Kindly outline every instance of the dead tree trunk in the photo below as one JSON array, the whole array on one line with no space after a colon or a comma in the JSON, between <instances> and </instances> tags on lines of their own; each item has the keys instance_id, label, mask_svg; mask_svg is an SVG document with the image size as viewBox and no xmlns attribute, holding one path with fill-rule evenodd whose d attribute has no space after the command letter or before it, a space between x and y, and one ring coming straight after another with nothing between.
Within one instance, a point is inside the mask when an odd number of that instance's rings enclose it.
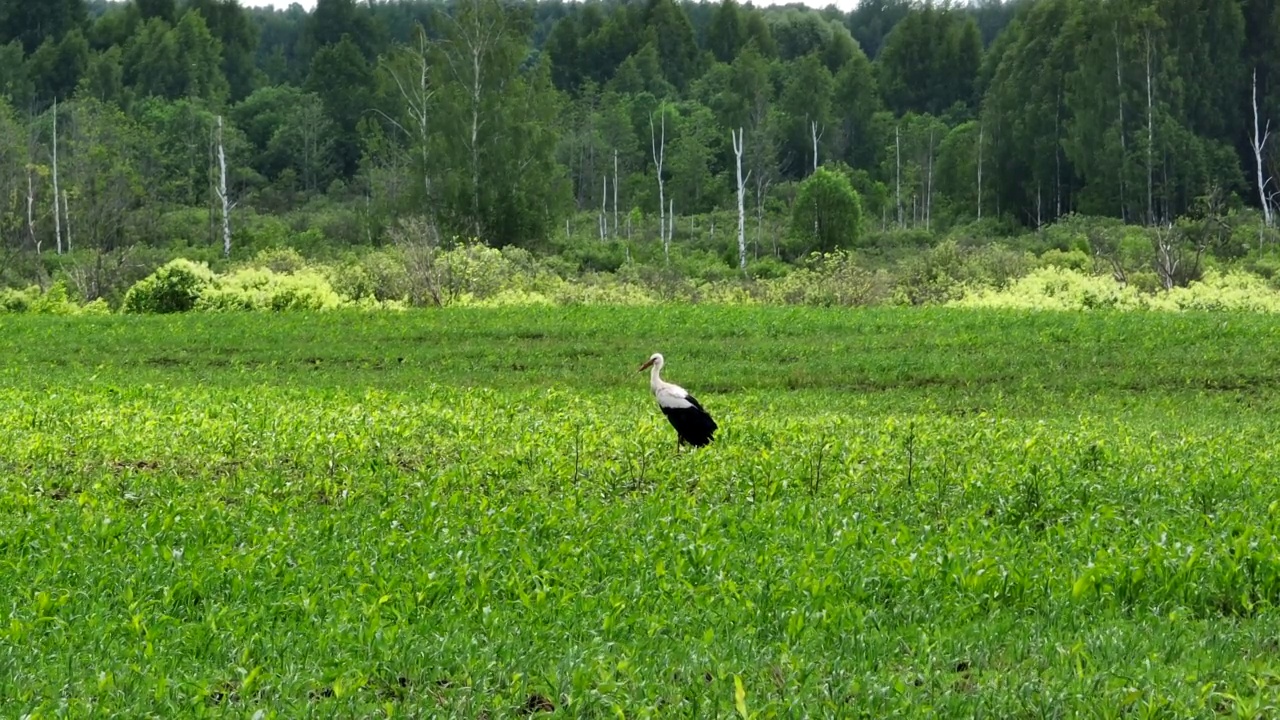
<instances>
[{"instance_id":1,"label":"dead tree trunk","mask_svg":"<svg viewBox=\"0 0 1280 720\"><path fill-rule=\"evenodd\" d=\"M618 154L615 147L613 154L613 165L614 167L613 180L613 237L617 238L619 229L618 218Z\"/></svg>"},{"instance_id":2,"label":"dead tree trunk","mask_svg":"<svg viewBox=\"0 0 1280 720\"><path fill-rule=\"evenodd\" d=\"M817 121L811 121L811 133L813 149L813 172L816 172L819 166L819 162L818 143L822 136L824 129L820 131Z\"/></svg>"},{"instance_id":3,"label":"dead tree trunk","mask_svg":"<svg viewBox=\"0 0 1280 720\"><path fill-rule=\"evenodd\" d=\"M1182 258L1176 249L1176 231L1171 228L1157 228L1153 237L1156 251L1156 269L1164 289L1169 290L1175 286Z\"/></svg>"},{"instance_id":4,"label":"dead tree trunk","mask_svg":"<svg viewBox=\"0 0 1280 720\"><path fill-rule=\"evenodd\" d=\"M417 48L410 51L416 78L402 78L391 64L391 76L395 82L415 127L413 134L401 126L403 132L417 142L422 165L424 193L430 207L432 190L428 156L430 107L435 91L430 85L429 39L420 23L416 28Z\"/></svg>"},{"instance_id":5,"label":"dead tree trunk","mask_svg":"<svg viewBox=\"0 0 1280 720\"><path fill-rule=\"evenodd\" d=\"M231 226L230 214L233 204L230 200L227 188L227 174L225 152L223 140L223 127L222 116L218 115L217 120L217 155L219 167L219 182L217 192L218 198L221 204L223 247L224 257L229 257L232 245Z\"/></svg>"},{"instance_id":6,"label":"dead tree trunk","mask_svg":"<svg viewBox=\"0 0 1280 720\"><path fill-rule=\"evenodd\" d=\"M667 225L664 213L665 204L664 183L662 174L665 155L665 109L660 108L661 138L656 133L650 116L651 134L651 149L656 170L659 193L659 204L660 238L663 244L664 256L669 258L669 238L667 232Z\"/></svg>"},{"instance_id":7,"label":"dead tree trunk","mask_svg":"<svg viewBox=\"0 0 1280 720\"><path fill-rule=\"evenodd\" d=\"M60 256L64 251L62 239L61 216L59 209L59 201L58 148L58 123L57 102L56 97L53 102L52 113L52 173L53 209L55 229L56 251Z\"/></svg>"},{"instance_id":8,"label":"dead tree trunk","mask_svg":"<svg viewBox=\"0 0 1280 720\"><path fill-rule=\"evenodd\" d=\"M1252 90L1253 130L1251 141L1251 145L1254 152L1257 171L1257 181L1265 226L1270 227L1273 222L1269 198L1266 189L1270 181L1264 177L1263 157L1266 145L1269 138L1269 118L1263 130L1259 134L1259 115L1257 99L1257 90L1256 67L1253 72Z\"/></svg>"},{"instance_id":9,"label":"dead tree trunk","mask_svg":"<svg viewBox=\"0 0 1280 720\"><path fill-rule=\"evenodd\" d=\"M731 139L736 159L738 222L739 269L745 273L747 260L745 236L745 199L746 183L749 178L750 172L744 177L742 169L742 161L745 144L744 130L740 127L736 135L731 130Z\"/></svg>"}]
</instances>

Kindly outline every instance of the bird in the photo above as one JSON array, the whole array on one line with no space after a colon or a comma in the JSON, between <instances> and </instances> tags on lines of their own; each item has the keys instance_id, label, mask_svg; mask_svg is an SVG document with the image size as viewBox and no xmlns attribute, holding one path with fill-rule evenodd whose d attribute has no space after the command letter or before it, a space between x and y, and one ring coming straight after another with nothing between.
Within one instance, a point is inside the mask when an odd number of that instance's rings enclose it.
<instances>
[{"instance_id":1,"label":"bird","mask_svg":"<svg viewBox=\"0 0 1280 720\"><path fill-rule=\"evenodd\" d=\"M661 380L660 373L664 365L664 356L660 353L654 353L639 369L640 373L650 368L650 387L660 408L678 434L677 452L684 442L696 447L706 446L711 442L718 427L714 420L693 395L680 386Z\"/></svg>"}]
</instances>

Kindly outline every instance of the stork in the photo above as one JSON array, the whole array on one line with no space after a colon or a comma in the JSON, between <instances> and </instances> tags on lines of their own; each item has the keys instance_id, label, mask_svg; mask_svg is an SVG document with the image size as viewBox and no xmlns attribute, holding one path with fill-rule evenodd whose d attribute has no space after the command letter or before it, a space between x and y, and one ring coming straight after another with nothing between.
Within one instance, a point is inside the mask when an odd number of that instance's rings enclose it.
<instances>
[{"instance_id":1,"label":"stork","mask_svg":"<svg viewBox=\"0 0 1280 720\"><path fill-rule=\"evenodd\" d=\"M646 369L650 369L650 387L660 408L678 434L677 451L684 442L696 447L703 447L710 443L718 426L713 419L693 396L680 386L661 380L660 372L664 365L663 355L655 352L638 370L642 372Z\"/></svg>"}]
</instances>

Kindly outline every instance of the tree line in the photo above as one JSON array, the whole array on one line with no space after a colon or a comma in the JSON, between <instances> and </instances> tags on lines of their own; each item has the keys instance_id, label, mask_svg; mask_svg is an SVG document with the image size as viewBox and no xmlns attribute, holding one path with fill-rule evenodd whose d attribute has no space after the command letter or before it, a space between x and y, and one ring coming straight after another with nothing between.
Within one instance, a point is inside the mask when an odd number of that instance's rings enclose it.
<instances>
[{"instance_id":1,"label":"tree line","mask_svg":"<svg viewBox=\"0 0 1280 720\"><path fill-rule=\"evenodd\" d=\"M2 5L0 21L0 234L5 248L113 247L140 239L169 240L176 211L195 213L219 239L218 221L237 212L298 213L325 203L347 208L361 219L349 241L375 240L396 217L429 214L443 233L535 248L563 230L566 218L592 212L601 239L639 228L669 244L677 218L738 209L744 235L808 197L815 250L849 244L858 228L934 230L972 222L1037 227L1073 212L1153 225L1242 205L1263 210L1268 224L1280 198L1280 151L1271 131L1280 125L1280 7L1271 0L988 0L967 4L864 0L853 12L666 0L564 2L319 0L313 11L242 8L235 0L43 0ZM847 191L859 199L852 214L817 207Z\"/></svg>"}]
</instances>

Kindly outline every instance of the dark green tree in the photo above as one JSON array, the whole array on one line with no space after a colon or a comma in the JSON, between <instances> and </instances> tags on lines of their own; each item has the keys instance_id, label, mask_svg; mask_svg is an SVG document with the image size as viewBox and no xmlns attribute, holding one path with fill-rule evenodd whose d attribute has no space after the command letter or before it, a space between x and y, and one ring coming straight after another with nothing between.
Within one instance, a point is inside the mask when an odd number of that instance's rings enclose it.
<instances>
[{"instance_id":1,"label":"dark green tree","mask_svg":"<svg viewBox=\"0 0 1280 720\"><path fill-rule=\"evenodd\" d=\"M699 53L692 27L685 11L672 0L649 0L645 18L647 42L656 49L660 66L666 80L681 91L696 77L698 71Z\"/></svg>"},{"instance_id":2,"label":"dark green tree","mask_svg":"<svg viewBox=\"0 0 1280 720\"><path fill-rule=\"evenodd\" d=\"M970 108L976 107L975 85L981 62L982 44L977 28L972 19L955 10L926 5L911 10L894 28L885 40L883 49L877 60L879 84L886 106L896 113L916 112L940 115L954 104L960 103Z\"/></svg>"},{"instance_id":3,"label":"dark green tree","mask_svg":"<svg viewBox=\"0 0 1280 720\"><path fill-rule=\"evenodd\" d=\"M176 0L134 0L135 5L142 20L149 20L154 17L172 23L176 20Z\"/></svg>"},{"instance_id":4,"label":"dark green tree","mask_svg":"<svg viewBox=\"0 0 1280 720\"><path fill-rule=\"evenodd\" d=\"M374 74L353 38L344 35L338 43L324 46L316 53L311 65L311 72L305 85L306 89L319 97L334 128L334 159L340 174L348 178L355 172L361 155L357 125L362 116L371 109Z\"/></svg>"},{"instance_id":5,"label":"dark green tree","mask_svg":"<svg viewBox=\"0 0 1280 720\"><path fill-rule=\"evenodd\" d=\"M237 0L188 0L187 12L198 12L203 18L211 34L220 41L222 56L221 69L228 84L230 100L237 101L247 96L254 88L256 80L255 53L258 42L257 30L251 23L247 14Z\"/></svg>"},{"instance_id":6,"label":"dark green tree","mask_svg":"<svg viewBox=\"0 0 1280 720\"><path fill-rule=\"evenodd\" d=\"M707 33L706 47L720 63L732 63L746 41L746 27L736 0L721 0L714 12Z\"/></svg>"},{"instance_id":7,"label":"dark green tree","mask_svg":"<svg viewBox=\"0 0 1280 720\"><path fill-rule=\"evenodd\" d=\"M801 184L792 210L791 229L793 235L806 241L809 251L827 252L852 246L861 235L862 211L860 199L846 175L824 168L820 168Z\"/></svg>"},{"instance_id":8,"label":"dark green tree","mask_svg":"<svg viewBox=\"0 0 1280 720\"><path fill-rule=\"evenodd\" d=\"M838 131L833 122L831 111L833 91L833 78L816 52L786 64L783 74L786 82L777 106L781 112L782 136L781 155L788 177L801 178L810 174L823 161L826 148ZM818 158L814 156L814 135L818 136Z\"/></svg>"},{"instance_id":9,"label":"dark green tree","mask_svg":"<svg viewBox=\"0 0 1280 720\"><path fill-rule=\"evenodd\" d=\"M21 42L27 54L33 53L46 40L52 39L55 43L71 30L84 27L87 21L87 11L85 0L6 0L0 4L0 45L15 40Z\"/></svg>"}]
</instances>

